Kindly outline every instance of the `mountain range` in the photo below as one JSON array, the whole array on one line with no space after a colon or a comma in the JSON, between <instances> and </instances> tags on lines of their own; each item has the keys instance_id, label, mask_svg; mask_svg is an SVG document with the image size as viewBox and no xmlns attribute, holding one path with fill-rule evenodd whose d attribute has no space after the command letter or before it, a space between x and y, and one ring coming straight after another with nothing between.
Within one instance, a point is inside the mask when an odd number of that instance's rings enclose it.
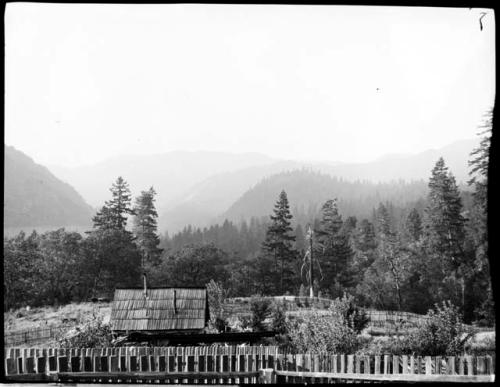
<instances>
[{"instance_id":1,"label":"mountain range","mask_svg":"<svg viewBox=\"0 0 500 387\"><path fill-rule=\"evenodd\" d=\"M34 228L39 229L52 229L62 227L81 229L90 226L93 210L73 187L57 178L45 167L34 162L30 157L10 146L5 146L4 193L4 234L8 235L22 229L29 231Z\"/></svg>"},{"instance_id":2,"label":"mountain range","mask_svg":"<svg viewBox=\"0 0 500 387\"><path fill-rule=\"evenodd\" d=\"M216 174L191 187L181 195L172 201L160 215L159 224L161 230L167 230L171 233L179 230L187 224L203 227L215 222L219 222L226 217L236 221L249 215L251 211L243 210L237 215L237 208L242 208L244 204L235 203L266 177L288 171L303 169L314 170L329 176L334 176L350 182L365 180L374 183L386 183L402 179L408 182L422 180L427 182L431 174L432 169L439 157L443 157L447 165L459 183L463 185L468 179L468 162L470 152L479 145L479 139L458 141L439 149L430 150L412 155L388 155L368 163L351 163L337 164L288 161L284 160L256 167L245 168L235 171ZM263 213L259 209L248 204L255 211L254 216ZM279 190L271 199L276 200ZM301 183L288 181L289 185ZM270 198L262 198L263 203ZM270 213L267 205L267 209L265 213Z\"/></svg>"},{"instance_id":3,"label":"mountain range","mask_svg":"<svg viewBox=\"0 0 500 387\"><path fill-rule=\"evenodd\" d=\"M122 176L130 185L133 197L153 185L157 193L157 207L159 214L159 231L173 233L190 224L200 227L228 218L237 221L247 217L269 214L280 190L287 188L295 205L306 206L315 205L325 196L339 196L341 192L345 192L344 204L348 206L349 198L359 197L370 204L377 197L381 200L387 200L393 196L390 190L401 189L409 200L415 200L425 193L423 181L427 182L435 162L442 156L459 183L467 181L469 153L479 144L479 139L459 140L445 147L410 155L392 154L367 163L336 163L283 160L256 153L237 154L205 151L178 151L149 155L130 155L115 157L96 164L70 168L57 166L44 167L34 163L32 159L11 147L6 145L4 221L4 226L28 227L33 226L65 226L71 224L89 224L96 209L101 207L110 197L109 189L118 176ZM408 184L404 186L388 182L404 179Z\"/></svg>"}]
</instances>

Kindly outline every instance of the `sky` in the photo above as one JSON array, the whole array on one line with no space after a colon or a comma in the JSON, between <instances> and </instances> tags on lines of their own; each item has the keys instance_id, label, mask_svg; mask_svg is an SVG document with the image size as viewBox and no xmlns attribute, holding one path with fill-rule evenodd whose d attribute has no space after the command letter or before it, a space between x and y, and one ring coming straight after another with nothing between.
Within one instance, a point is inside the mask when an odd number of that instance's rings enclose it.
<instances>
[{"instance_id":1,"label":"sky","mask_svg":"<svg viewBox=\"0 0 500 387\"><path fill-rule=\"evenodd\" d=\"M447 145L457 140L475 138L484 113L493 106L495 94L495 23L493 10L460 8L266 5L134 5L9 3L5 14L5 144L13 146L45 165L74 166L96 163L119 155L161 153L176 150L202 150L232 152L259 152L278 158L317 161L365 162L389 153L414 153Z\"/></svg>"}]
</instances>

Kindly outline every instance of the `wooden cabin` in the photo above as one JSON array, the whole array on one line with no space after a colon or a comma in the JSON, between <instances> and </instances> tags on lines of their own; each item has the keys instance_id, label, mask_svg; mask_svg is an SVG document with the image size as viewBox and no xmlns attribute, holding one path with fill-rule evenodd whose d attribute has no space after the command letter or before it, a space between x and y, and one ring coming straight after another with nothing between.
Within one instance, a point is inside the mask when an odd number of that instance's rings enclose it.
<instances>
[{"instance_id":1,"label":"wooden cabin","mask_svg":"<svg viewBox=\"0 0 500 387\"><path fill-rule=\"evenodd\" d=\"M124 289L115 289L110 321L113 333L119 336L139 337L144 338L150 337L155 344L167 344L169 340L160 340L164 337L180 334L197 334L204 333L209 317L208 297L206 288L147 288L146 293L144 288L128 288Z\"/></svg>"}]
</instances>

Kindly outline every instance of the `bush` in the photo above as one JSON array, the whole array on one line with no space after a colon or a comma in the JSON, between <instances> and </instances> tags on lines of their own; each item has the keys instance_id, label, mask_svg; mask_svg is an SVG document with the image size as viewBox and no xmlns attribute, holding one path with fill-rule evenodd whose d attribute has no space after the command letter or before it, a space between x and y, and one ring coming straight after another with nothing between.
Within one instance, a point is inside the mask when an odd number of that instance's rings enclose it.
<instances>
[{"instance_id":1,"label":"bush","mask_svg":"<svg viewBox=\"0 0 500 387\"><path fill-rule=\"evenodd\" d=\"M339 353L353 353L358 349L359 343L356 333L343 321L332 315L326 316L314 313L306 320L298 320L290 322L289 335L292 347L299 352L306 352L317 353L325 351L329 351Z\"/></svg>"},{"instance_id":2,"label":"bush","mask_svg":"<svg viewBox=\"0 0 500 387\"><path fill-rule=\"evenodd\" d=\"M340 314L345 321L346 321L348 326L354 330L358 334L367 326L369 322L369 318L366 313L355 304L353 296L345 294L341 299L338 298L333 301L330 306L330 309L333 313Z\"/></svg>"},{"instance_id":3,"label":"bush","mask_svg":"<svg viewBox=\"0 0 500 387\"><path fill-rule=\"evenodd\" d=\"M251 321L251 327L253 331L265 331L264 320L267 319L271 314L271 301L267 299L262 299L257 297L253 297L251 301L250 309L252 314Z\"/></svg>"},{"instance_id":4,"label":"bush","mask_svg":"<svg viewBox=\"0 0 500 387\"><path fill-rule=\"evenodd\" d=\"M83 326L77 327L68 334L58 340L59 346L62 348L100 348L112 346L113 337L111 332L111 328L109 324L104 324L102 316L95 313L83 323Z\"/></svg>"},{"instance_id":5,"label":"bush","mask_svg":"<svg viewBox=\"0 0 500 387\"><path fill-rule=\"evenodd\" d=\"M274 303L271 315L272 322L271 325L271 329L277 333L274 339L272 344L277 345L281 347L287 347L290 341L288 333L289 322L286 316L286 305L283 301L282 303Z\"/></svg>"},{"instance_id":6,"label":"bush","mask_svg":"<svg viewBox=\"0 0 500 387\"><path fill-rule=\"evenodd\" d=\"M411 354L423 356L442 356L446 355L450 356L457 355L464 353L466 343L473 334L470 328L466 327L463 323L458 308L454 306L448 301L441 304L435 304L435 309L431 310L427 313L428 319L424 322L422 326L411 332L404 338L393 344L393 349L395 354Z\"/></svg>"},{"instance_id":7,"label":"bush","mask_svg":"<svg viewBox=\"0 0 500 387\"><path fill-rule=\"evenodd\" d=\"M495 334L491 335L488 335L478 340L470 340L466 343L465 348L466 353L470 355L477 356L494 355L496 351Z\"/></svg>"},{"instance_id":8,"label":"bush","mask_svg":"<svg viewBox=\"0 0 500 387\"><path fill-rule=\"evenodd\" d=\"M308 317L288 322L288 330L290 339L290 343L293 349L300 352L308 352L317 353L325 351L348 354L349 353L355 353L360 347L363 341L358 335L357 329L360 323L356 323L356 319L357 313L361 316L361 312L352 312L358 310L351 298L345 296L341 299L336 299L332 304L326 315L315 312L308 314Z\"/></svg>"},{"instance_id":9,"label":"bush","mask_svg":"<svg viewBox=\"0 0 500 387\"><path fill-rule=\"evenodd\" d=\"M227 330L228 324L224 316L224 310L223 305L227 295L227 291L223 287L221 283L211 280L207 285L207 292L209 305L210 315L209 326L207 331L216 333L217 332L223 332Z\"/></svg>"},{"instance_id":10,"label":"bush","mask_svg":"<svg viewBox=\"0 0 500 387\"><path fill-rule=\"evenodd\" d=\"M230 330L230 331L237 332L246 332L251 331L250 324L250 320L248 317L244 316L241 317L237 316L233 316L228 319L228 326Z\"/></svg>"}]
</instances>

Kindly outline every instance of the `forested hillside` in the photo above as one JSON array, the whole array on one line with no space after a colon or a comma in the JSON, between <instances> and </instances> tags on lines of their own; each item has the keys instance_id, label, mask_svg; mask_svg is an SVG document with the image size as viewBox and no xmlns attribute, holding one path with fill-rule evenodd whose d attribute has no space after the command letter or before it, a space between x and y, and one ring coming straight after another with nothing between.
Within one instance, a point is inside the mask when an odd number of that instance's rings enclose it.
<instances>
[{"instance_id":1,"label":"forested hillside","mask_svg":"<svg viewBox=\"0 0 500 387\"><path fill-rule=\"evenodd\" d=\"M172 235L159 233L155 206L156 190L152 187L133 197L126 180L119 176L110 188L111 196L92 218L93 225L85 235L59 230L4 239L5 308L29 305L41 305L84 300L103 294L110 297L115 287L138 286L141 282L141 272L146 272L149 286L204 286L213 280L223 287L229 297L263 295L303 294L312 274L314 294L335 298L349 292L363 306L387 310L403 310L423 314L435 304L448 300L459 308L466 322L476 321L491 325L495 318L488 255L486 188L490 131L486 131L479 147L470 155L471 181L467 191L460 187L443 157L436 160L425 181L376 183L364 181L350 182L306 169L277 174L265 179L247 192L226 212L227 218L209 227L199 228L187 225L181 232ZM312 268L306 262L311 256Z\"/></svg>"},{"instance_id":2,"label":"forested hillside","mask_svg":"<svg viewBox=\"0 0 500 387\"><path fill-rule=\"evenodd\" d=\"M290 200L292 213L296 222L303 224L312 221L318 214L323 203L332 196L337 198L339 207L345 216L354 216L358 218L367 218L371 216L375 207L382 201L391 202L394 207L402 207L417 203L426 197L428 189L425 181L406 182L402 180L380 183L375 183L368 181L350 181L306 169L281 173L266 178L254 187L246 192L223 214L221 218L237 222L245 219L249 219L253 216L258 217L264 216L271 211L276 197L276 193L285 190Z\"/></svg>"},{"instance_id":3,"label":"forested hillside","mask_svg":"<svg viewBox=\"0 0 500 387\"><path fill-rule=\"evenodd\" d=\"M191 224L195 227L204 227L217 222L221 223L227 218L237 221L242 219L237 215L224 212L237 201L242 201L241 196L256 185L261 185L263 179L285 172L303 169L318 172L336 178L338 184L331 181L320 183L335 188L344 182L356 183L351 188L361 188L360 196L364 197L373 187L381 190L380 197L383 201L386 193L397 198L399 191L403 190L399 196L416 188L417 192L413 197L421 193L423 185L404 184L400 181L417 182L425 180L437 159L443 156L462 189L466 184L468 171L467 162L468 155L478 144L477 138L455 142L439 149L432 149L415 154L387 155L371 162L361 163L340 163L304 162L289 160L277 161L263 165L257 165L232 171L217 173L187 189L160 212L159 226L162 231L168 230L169 233L178 232L187 224ZM358 211L358 193L349 189L349 197L353 199L353 204L346 203L342 197L345 210L359 216L366 212L367 205L362 204ZM313 194L323 194L320 187L312 180L313 186L310 193L305 195L303 189L296 198L296 204L306 197L316 204L320 202ZM245 202L252 199L244 198L240 209L236 203L235 212L242 211L248 220L248 214L259 215L243 209L252 203ZM297 180L297 184L301 184L301 176L287 176L285 184L294 185L293 179ZM267 194L266 201L267 209L271 208L271 197ZM307 211L310 203L306 203L302 212ZM273 176L272 181L280 183L279 178ZM262 215L263 209L254 205L252 211L256 206ZM392 187L398 192L390 193ZM376 187L376 183L383 183Z\"/></svg>"},{"instance_id":4,"label":"forested hillside","mask_svg":"<svg viewBox=\"0 0 500 387\"><path fill-rule=\"evenodd\" d=\"M74 188L58 179L46 168L35 163L30 157L10 146L5 146L4 209L4 228L8 229L10 227L32 229L39 226L56 228L66 226L89 226L93 210L83 199Z\"/></svg>"}]
</instances>

